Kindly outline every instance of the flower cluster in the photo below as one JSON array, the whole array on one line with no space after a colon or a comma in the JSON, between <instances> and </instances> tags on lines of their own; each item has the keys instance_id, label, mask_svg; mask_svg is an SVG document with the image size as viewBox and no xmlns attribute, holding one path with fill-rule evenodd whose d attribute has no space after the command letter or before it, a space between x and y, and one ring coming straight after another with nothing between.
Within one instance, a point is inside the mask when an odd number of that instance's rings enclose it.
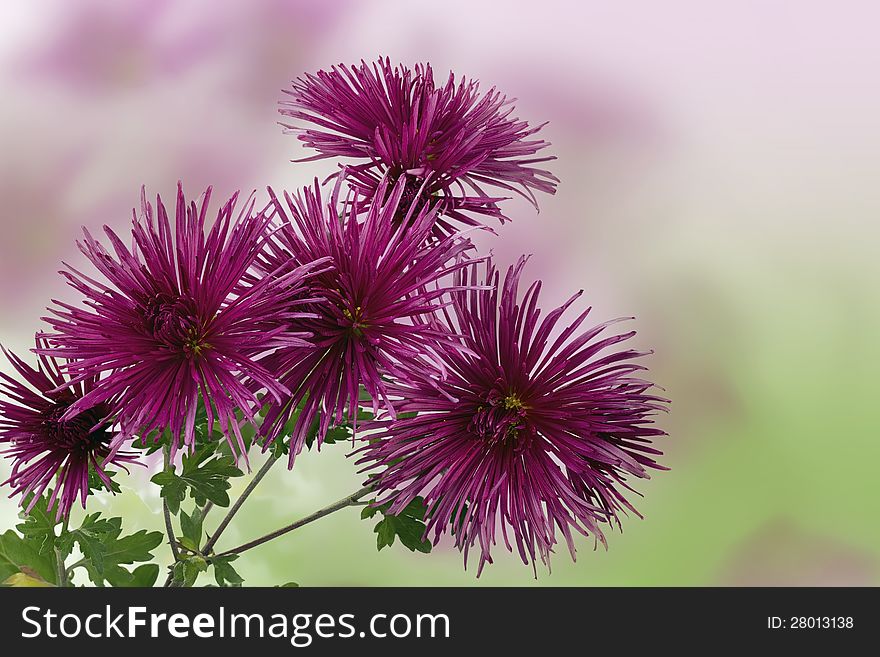
<instances>
[{"instance_id":1,"label":"flower cluster","mask_svg":"<svg viewBox=\"0 0 880 657\"><path fill-rule=\"evenodd\" d=\"M493 88L484 94L476 81L453 76L438 84L428 64L410 69L383 61L336 67L297 79L281 107L290 131L317 154L309 159L339 158L340 166L326 191L320 182L293 192L269 190L265 202L234 196L210 213L211 190L188 202L179 184L173 209L143 195L133 216L129 243L107 226L100 241L86 229L79 248L93 272L67 265L61 273L82 301L53 301L36 345L37 368L4 349L17 378L3 374L0 383L0 443L13 465L8 483L28 506L55 484L48 503L61 518L99 486L114 490L108 468L126 466L142 458L131 447L165 440L169 459L194 448L202 420L207 438L221 434L233 455L246 465L252 441L265 451L282 446L292 467L306 444L322 445L332 428L347 427L361 444L354 452L375 495L371 507L395 515L424 500L425 539L436 545L448 535L467 560L470 549L479 549L479 574L499 540L527 564L547 561L561 537L574 557L576 532L605 543L604 530L633 508L625 496L630 481L658 468L653 416L667 404L640 375L642 353L620 345L635 332L609 333L610 322L587 327L588 309L564 326L562 318L582 293L544 315L539 307L540 280L524 286L525 256L501 277L491 257L479 257L464 228L483 227L486 218L507 219L501 208L506 192L517 192L537 206L536 192L555 193L557 178L535 165L552 160L536 127L514 117L512 102Z\"/></svg>"}]
</instances>

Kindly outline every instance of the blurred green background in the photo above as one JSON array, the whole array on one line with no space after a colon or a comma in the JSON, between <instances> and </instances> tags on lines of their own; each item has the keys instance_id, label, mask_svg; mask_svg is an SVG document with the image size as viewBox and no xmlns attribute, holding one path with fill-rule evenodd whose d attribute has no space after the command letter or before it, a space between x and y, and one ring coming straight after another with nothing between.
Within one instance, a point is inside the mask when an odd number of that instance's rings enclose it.
<instances>
[{"instance_id":1,"label":"blurred green background","mask_svg":"<svg viewBox=\"0 0 880 657\"><path fill-rule=\"evenodd\" d=\"M670 470L639 486L643 519L629 518L622 533L610 533L608 552L581 539L576 564L563 552L534 580L531 569L499 549L479 580L463 570L460 554L441 545L428 557L396 546L377 553L372 525L351 508L247 554L237 563L248 584L357 585L877 585L880 581L878 372L880 322L877 176L880 171L880 47L871 31L880 15L871 3L695 2L676 0L670 3L470 3L320 2L191 3L5 2L2 10L0 200L4 238L0 243L0 341L25 351L48 299L66 294L55 271L61 258L78 260L73 243L81 224L125 226L141 185L168 195L179 177L192 195L214 183L219 197L238 188L303 185L333 164L289 165L301 150L274 125L278 89L302 72L382 53L407 63L429 58L441 77L450 67L518 98L520 117L551 122L543 131L559 158L554 167L562 180L557 196L543 199L539 216L521 199L509 204L514 222L480 243L506 264L524 251L534 254L527 272L546 281L545 307L584 287L596 320L634 314L639 346L654 349L650 372L673 402L662 447ZM278 466L249 501L218 547L228 547L292 521L360 487L344 444L303 455L293 473ZM124 515L129 529L161 528L157 494L140 471L126 480L127 495L95 500L95 507ZM16 522L15 502L0 500L0 529Z\"/></svg>"}]
</instances>

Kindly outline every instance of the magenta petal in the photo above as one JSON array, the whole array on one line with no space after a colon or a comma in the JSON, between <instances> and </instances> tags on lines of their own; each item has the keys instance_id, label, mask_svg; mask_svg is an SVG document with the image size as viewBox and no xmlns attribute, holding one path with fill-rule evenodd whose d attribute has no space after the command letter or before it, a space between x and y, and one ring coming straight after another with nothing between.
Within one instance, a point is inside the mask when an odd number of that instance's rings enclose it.
<instances>
[{"instance_id":1,"label":"magenta petal","mask_svg":"<svg viewBox=\"0 0 880 657\"><path fill-rule=\"evenodd\" d=\"M338 184L330 199L323 198L318 182L295 197L285 194L284 203L269 189L281 226L270 242L261 266L267 274L285 266L296 266L315 257L330 257L334 266L309 280L309 294L318 300L306 305L310 316L302 318L296 326L312 335L309 345L279 349L269 359L269 369L281 373L281 383L292 392L280 402L272 402L263 424L266 447L279 436L297 408L301 407L292 430L290 458L291 466L313 424L317 427L318 446L330 427L355 418L362 388L369 396L368 404L394 412L387 388L389 378L442 378L440 351L464 348L434 317L454 283L451 274L465 266L463 258L472 245L455 237L432 238L436 210L425 207L408 215L405 225L395 222L405 190L404 180L392 186L384 179L377 192L386 201L362 207L354 197L340 203Z\"/></svg>"},{"instance_id":2,"label":"magenta petal","mask_svg":"<svg viewBox=\"0 0 880 657\"><path fill-rule=\"evenodd\" d=\"M550 143L532 137L541 129L512 116L513 103L494 88L481 94L478 82L450 75L445 83L436 83L431 65L418 65L413 69L391 65L388 58L369 64L336 67L297 79L281 104L280 112L298 123L284 126L320 155L305 159L344 158L351 160L347 177L365 201L383 197L376 192L385 176L405 180L404 208L413 204L420 208L433 198L439 200L441 209L436 218L436 234L452 233L456 225L473 226L481 224L480 216L507 219L497 205L511 190L527 198L537 207L534 191L554 194L558 179L549 172L531 165L555 159L551 156L533 157ZM482 187L496 187L501 194L488 195Z\"/></svg>"},{"instance_id":3,"label":"magenta petal","mask_svg":"<svg viewBox=\"0 0 880 657\"><path fill-rule=\"evenodd\" d=\"M86 231L80 249L105 278L106 284L91 280L70 267L65 277L84 297L82 307L63 306L47 319L54 331L45 335L52 349L41 351L72 360L63 367L74 378L102 376L79 406L101 399L111 400L124 434L145 436L154 431L171 430L174 452L194 441L194 413L200 398L211 409L235 454L242 454L243 446L237 432L239 413L249 418L261 404L257 394L264 389L275 395L285 390L265 366L265 358L276 349L309 336L290 329L297 317L305 282L312 273L327 267L327 261L313 258L285 267L274 280L253 280L248 274L266 243L271 216L255 210L252 197L237 211L237 194L224 204L209 229L207 219L211 188L197 202L187 202L179 185L172 219L159 197L155 209L142 193L141 214L133 219L131 251L112 230L105 229L112 253Z\"/></svg>"},{"instance_id":4,"label":"magenta petal","mask_svg":"<svg viewBox=\"0 0 880 657\"><path fill-rule=\"evenodd\" d=\"M587 313L560 331L557 322L579 294L541 320L537 302L540 282L532 285L521 300L518 294L519 281L526 258L509 270L499 291L499 275L489 262L485 279L479 280L476 264L458 275L460 284L470 283L472 288L454 292L451 308L445 315L450 332L462 335L469 351L446 350L446 377L438 383L414 378L396 381L386 388L398 412L416 412L417 417L381 419L371 424L370 444L360 449L360 460L373 475L381 502L392 501L391 512L401 510L418 495L428 504L427 535L435 544L449 532L467 560L470 547L480 545L479 571L489 562L499 527L506 547L517 552L524 563L547 562L558 540L557 530L574 557L573 530L604 543L603 525L618 524L620 512L635 511L625 497L628 477L646 478L648 468L661 468L652 457L661 453L647 444L664 433L653 426L652 414L665 408L666 401L649 393L651 384L629 375L644 368L628 361L643 354L631 350L606 352L633 333L598 339L610 323L576 334Z\"/></svg>"},{"instance_id":5,"label":"magenta petal","mask_svg":"<svg viewBox=\"0 0 880 657\"><path fill-rule=\"evenodd\" d=\"M5 445L1 453L12 460L12 475L3 483L12 486L13 495L20 495L22 504L29 495L33 494L29 507L33 506L44 491L54 485L48 508L55 508L57 517L68 516L78 497L84 508L89 486L89 473L92 469L108 486L110 481L105 469L109 465L123 466L138 459L135 453L111 449L115 434L108 404L101 400L67 419L68 409L96 387L97 379L91 376L74 385L64 380L56 358L48 354L39 356L40 366L34 369L16 356L4 350L6 356L24 383L0 373L0 444ZM38 338L37 348L43 349L48 345Z\"/></svg>"}]
</instances>

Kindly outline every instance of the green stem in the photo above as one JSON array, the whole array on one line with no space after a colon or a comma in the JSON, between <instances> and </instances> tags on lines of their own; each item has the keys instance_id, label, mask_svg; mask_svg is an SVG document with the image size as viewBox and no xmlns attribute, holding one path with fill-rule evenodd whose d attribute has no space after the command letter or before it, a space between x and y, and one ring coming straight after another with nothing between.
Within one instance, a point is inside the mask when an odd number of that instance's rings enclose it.
<instances>
[{"instance_id":1,"label":"green stem","mask_svg":"<svg viewBox=\"0 0 880 657\"><path fill-rule=\"evenodd\" d=\"M59 587L67 587L70 581L68 568L65 565L65 560L58 548L54 548L54 552L56 560L56 565L58 584ZM64 518L59 536L63 536L69 532L69 516L65 516Z\"/></svg>"},{"instance_id":2,"label":"green stem","mask_svg":"<svg viewBox=\"0 0 880 657\"><path fill-rule=\"evenodd\" d=\"M69 580L72 576L72 575L76 568L84 566L89 560L85 558L83 558L71 565L66 568L67 576Z\"/></svg>"},{"instance_id":3,"label":"green stem","mask_svg":"<svg viewBox=\"0 0 880 657\"><path fill-rule=\"evenodd\" d=\"M163 497L163 511L166 533L175 563L180 560L180 553L178 548L171 517L171 513L166 500ZM170 452L168 445L163 446L164 465L164 469L167 470L171 467Z\"/></svg>"},{"instance_id":4,"label":"green stem","mask_svg":"<svg viewBox=\"0 0 880 657\"><path fill-rule=\"evenodd\" d=\"M165 528L174 561L172 568L169 572L163 587L167 587L171 586L173 579L173 565L176 565L180 560L180 553L177 544L169 508L166 499L163 497L162 503ZM163 457L164 469L167 470L171 467L170 452L168 444L163 447Z\"/></svg>"},{"instance_id":5,"label":"green stem","mask_svg":"<svg viewBox=\"0 0 880 657\"><path fill-rule=\"evenodd\" d=\"M208 514L212 509L214 505L213 502L210 501L209 500L203 508L201 514L201 518L203 522L205 518L206 518Z\"/></svg>"},{"instance_id":6,"label":"green stem","mask_svg":"<svg viewBox=\"0 0 880 657\"><path fill-rule=\"evenodd\" d=\"M216 555L218 557L223 557L235 554L239 554L284 535L342 509L359 504L359 500L373 491L373 486L367 486L297 521L254 540Z\"/></svg>"},{"instance_id":7,"label":"green stem","mask_svg":"<svg viewBox=\"0 0 880 657\"><path fill-rule=\"evenodd\" d=\"M271 454L266 462L249 483L243 492L230 509L222 520L213 534L203 547L202 553L208 555L216 544L222 534L228 526L231 521L247 499L273 466L280 458Z\"/></svg>"},{"instance_id":8,"label":"green stem","mask_svg":"<svg viewBox=\"0 0 880 657\"><path fill-rule=\"evenodd\" d=\"M68 587L69 582L63 556L62 555L60 550L56 547L54 549L56 560L56 564L58 584L59 587Z\"/></svg>"}]
</instances>

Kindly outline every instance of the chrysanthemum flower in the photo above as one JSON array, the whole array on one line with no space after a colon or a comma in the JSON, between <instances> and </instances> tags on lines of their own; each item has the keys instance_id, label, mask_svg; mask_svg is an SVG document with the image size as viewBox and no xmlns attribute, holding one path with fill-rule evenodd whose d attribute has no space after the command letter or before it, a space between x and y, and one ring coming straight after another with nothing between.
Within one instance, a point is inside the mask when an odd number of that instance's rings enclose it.
<instances>
[{"instance_id":1,"label":"chrysanthemum flower","mask_svg":"<svg viewBox=\"0 0 880 657\"><path fill-rule=\"evenodd\" d=\"M35 369L13 354L3 349L4 354L22 380L0 373L0 387L6 399L0 398L0 443L7 445L1 452L13 461L12 474L4 484L13 487L13 495L21 495L22 505L31 494L28 512L48 487L55 482L48 506L56 509L57 517L67 516L78 497L84 508L89 491L89 476L92 471L110 488L111 481L105 469L109 463L123 467L137 458L136 454L110 449L114 434L110 407L101 401L88 405L70 419L62 419L72 405L90 393L98 381L93 376L72 384L63 374L55 357L39 355L39 366ZM47 345L38 341L38 347Z\"/></svg>"},{"instance_id":2,"label":"chrysanthemum flower","mask_svg":"<svg viewBox=\"0 0 880 657\"><path fill-rule=\"evenodd\" d=\"M393 409L386 390L386 378L393 375L404 379L435 376L443 361L438 351L461 347L430 316L443 305L442 297L455 281L441 279L465 266L460 260L471 244L460 238L429 239L434 221L434 210L424 207L407 215L408 230L395 228L391 219L398 211L406 185L400 180L391 190L386 179L377 190L384 203L372 203L365 212L352 195L340 206L340 178L329 201L324 202L318 182L295 197L285 193L285 204L269 189L282 225L267 248L265 268L268 272L292 262L294 266L316 257L331 257L334 267L309 280L309 295L324 299L306 306L315 317L302 320L298 326L314 335L311 348L293 346L279 351L270 358L271 369L282 374L280 381L293 393L280 404L273 404L262 423L267 446L274 441L293 414L298 411L290 442L291 467L314 421L320 416L317 437L318 446L329 428L356 416L362 387L370 397L375 411L380 406Z\"/></svg>"},{"instance_id":3,"label":"chrysanthemum flower","mask_svg":"<svg viewBox=\"0 0 880 657\"><path fill-rule=\"evenodd\" d=\"M283 126L320 154L300 161L337 157L355 160L347 169L349 180L367 200L374 198L381 180L387 175L393 180L405 178L404 207L424 205L433 196L440 200L436 232L451 232L456 224L478 225L480 215L507 219L496 204L502 198L485 193L483 186L517 192L537 206L534 191L555 193L556 176L533 165L556 158L535 154L550 144L532 137L542 126L532 127L512 115L513 103L494 88L481 95L478 82L450 75L445 84L436 85L431 65L417 65L414 70L393 66L387 58L370 65L336 67L297 79L282 104L281 114L315 127Z\"/></svg>"},{"instance_id":4,"label":"chrysanthemum flower","mask_svg":"<svg viewBox=\"0 0 880 657\"><path fill-rule=\"evenodd\" d=\"M497 274L489 263L486 279L495 289L468 289L456 292L446 322L464 337L471 352L448 351L447 375L439 388L412 379L388 387L401 412L418 412L418 416L378 421L360 462L375 473L380 503L394 500L389 512L400 512L416 495L425 498L427 535L435 544L449 531L467 561L468 550L479 542L479 573L490 558L499 526L507 549L516 549L525 564L540 558L546 565L560 531L574 559L573 530L605 543L601 524L619 521L618 511L634 510L621 491L628 477L648 478L647 468L660 468L651 456L662 453L649 445L662 431L652 426L652 413L664 408L663 400L649 393L652 384L632 375L645 368L633 362L640 351L610 349L635 333L599 337L611 322L578 332L590 309L562 330L555 330L559 320L580 293L542 319L537 304L541 283L536 281L519 301L518 286L525 259L509 270L499 295ZM475 265L468 274L475 285L478 277Z\"/></svg>"},{"instance_id":5,"label":"chrysanthemum flower","mask_svg":"<svg viewBox=\"0 0 880 657\"><path fill-rule=\"evenodd\" d=\"M160 197L155 212L142 191L142 215L134 215L131 250L106 226L105 231L114 252L109 252L86 231L80 250L110 283L101 283L69 266L64 275L86 300L81 308L57 301L52 317L44 318L55 330L45 335L57 356L71 359L66 368L76 382L106 373L83 398L72 404L61 419L67 420L98 402L109 402L120 418L120 440L169 429L173 438L172 455L182 444L193 444L195 418L200 403L208 409L208 432L213 431L215 418L234 451L243 454L245 445L238 424L245 419L254 423L253 411L261 405L256 393L260 388L279 399L289 392L261 362L271 350L305 345L306 334L293 333L288 325L302 316L299 299L305 278L327 262L309 258L294 266L284 265L273 276L247 284L242 281L264 245L271 216L255 211L251 199L234 218L237 195L222 206L210 231L205 234L210 187L198 203L187 203L179 185L173 228Z\"/></svg>"}]
</instances>

